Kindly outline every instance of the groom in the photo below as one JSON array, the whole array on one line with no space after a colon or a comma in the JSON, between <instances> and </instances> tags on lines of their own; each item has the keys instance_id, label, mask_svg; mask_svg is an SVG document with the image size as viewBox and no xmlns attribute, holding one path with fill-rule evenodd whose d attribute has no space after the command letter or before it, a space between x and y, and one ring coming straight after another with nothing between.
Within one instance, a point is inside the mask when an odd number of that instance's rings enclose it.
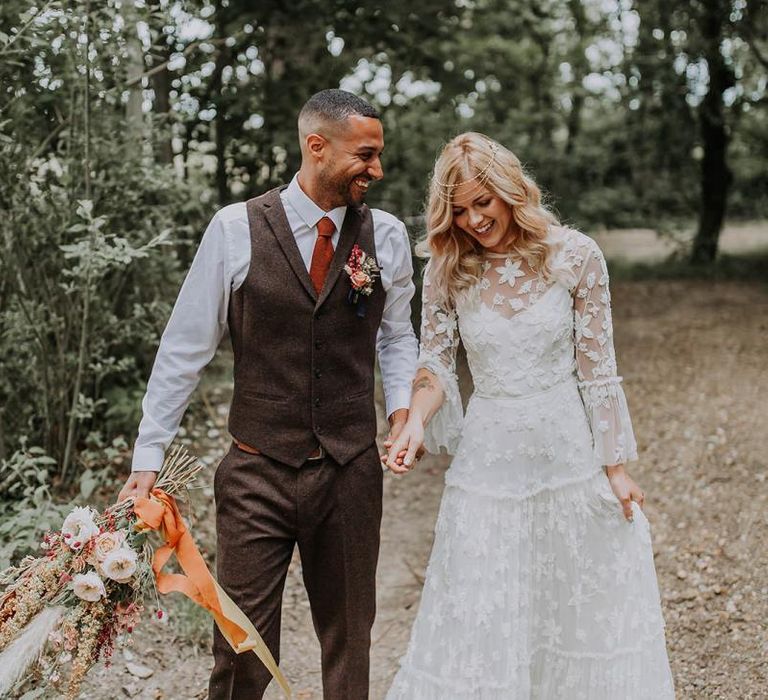
<instances>
[{"instance_id":1,"label":"groom","mask_svg":"<svg viewBox=\"0 0 768 700\"><path fill-rule=\"evenodd\" d=\"M304 581L321 647L324 697L330 700L363 700L368 697L370 631L375 617L375 581L382 503L382 469L375 443L374 362L378 353L392 438L406 420L417 349L410 318L410 301L414 292L409 241L404 225L393 216L362 204L370 184L382 178L383 131L379 115L368 103L342 90L324 90L308 100L297 119L302 156L301 168L288 186L219 210L206 231L162 337L146 393L131 474L118 498L147 495L200 376L228 327L234 353L234 392L228 421L233 443L214 474L217 526L217 570L219 582L252 621L278 659L282 592L295 544L299 547ZM210 700L252 700L261 698L271 676L254 654L236 655L216 629ZM381 271L368 295L350 296L351 280L344 267L355 245L378 261Z\"/></svg>"}]
</instances>

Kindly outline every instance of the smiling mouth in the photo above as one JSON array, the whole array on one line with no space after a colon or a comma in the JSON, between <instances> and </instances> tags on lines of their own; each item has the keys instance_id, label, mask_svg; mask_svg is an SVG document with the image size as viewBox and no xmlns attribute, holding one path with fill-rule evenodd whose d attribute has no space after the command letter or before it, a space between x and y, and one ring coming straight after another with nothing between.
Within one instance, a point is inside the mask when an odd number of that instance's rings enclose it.
<instances>
[{"instance_id":1,"label":"smiling mouth","mask_svg":"<svg viewBox=\"0 0 768 700\"><path fill-rule=\"evenodd\" d=\"M353 183L361 189L365 191L367 190L370 184L370 180L363 178L354 178Z\"/></svg>"},{"instance_id":2,"label":"smiling mouth","mask_svg":"<svg viewBox=\"0 0 768 700\"><path fill-rule=\"evenodd\" d=\"M473 230L476 234L481 236L486 234L490 231L493 226L495 222L491 221L483 226L474 228Z\"/></svg>"}]
</instances>

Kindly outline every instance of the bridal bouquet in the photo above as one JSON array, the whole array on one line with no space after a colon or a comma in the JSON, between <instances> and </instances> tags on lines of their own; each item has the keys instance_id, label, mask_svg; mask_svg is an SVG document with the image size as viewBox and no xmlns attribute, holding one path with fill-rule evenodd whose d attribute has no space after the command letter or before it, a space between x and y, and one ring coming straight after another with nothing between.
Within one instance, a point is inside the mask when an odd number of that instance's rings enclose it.
<instances>
[{"instance_id":1,"label":"bridal bouquet","mask_svg":"<svg viewBox=\"0 0 768 700\"><path fill-rule=\"evenodd\" d=\"M182 520L173 494L181 493L194 480L202 465L179 447L167 457L149 499L127 500L111 506L100 513L89 507L76 507L65 519L60 530L46 534L41 544L43 556L28 557L0 574L0 697L4 697L33 665L37 665L44 687L61 691L68 698L76 698L87 671L101 659L109 661L116 644L132 632L143 616L147 597L172 591L181 592L209 611L236 652L254 651L290 697L290 691L270 652L250 622L213 579ZM184 574L161 571L172 554L176 555ZM152 531L159 531L165 543L155 550L150 539ZM165 615L158 603L156 615L161 618Z\"/></svg>"}]
</instances>

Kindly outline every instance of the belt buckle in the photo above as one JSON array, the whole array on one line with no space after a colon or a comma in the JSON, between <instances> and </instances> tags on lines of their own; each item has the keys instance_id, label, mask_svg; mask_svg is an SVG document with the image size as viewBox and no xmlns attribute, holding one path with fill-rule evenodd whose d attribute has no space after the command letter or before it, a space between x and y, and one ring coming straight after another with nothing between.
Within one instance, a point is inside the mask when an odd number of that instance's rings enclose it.
<instances>
[{"instance_id":1,"label":"belt buckle","mask_svg":"<svg viewBox=\"0 0 768 700\"><path fill-rule=\"evenodd\" d=\"M317 461L323 459L326 455L326 453L324 448L321 443L318 447L319 447L319 454L315 456L311 456L307 458L307 461Z\"/></svg>"}]
</instances>

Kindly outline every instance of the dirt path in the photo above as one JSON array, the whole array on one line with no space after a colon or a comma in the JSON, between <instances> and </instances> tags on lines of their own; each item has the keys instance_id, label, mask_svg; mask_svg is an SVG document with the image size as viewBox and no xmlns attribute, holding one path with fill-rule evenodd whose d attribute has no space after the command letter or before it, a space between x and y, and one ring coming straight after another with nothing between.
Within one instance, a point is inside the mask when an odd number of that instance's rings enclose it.
<instances>
[{"instance_id":1,"label":"dirt path","mask_svg":"<svg viewBox=\"0 0 768 700\"><path fill-rule=\"evenodd\" d=\"M617 352L643 458L630 469L648 494L646 510L652 524L657 565L667 624L668 644L679 698L768 698L768 637L764 621L768 618L768 535L765 437L768 433L765 397L768 393L768 289L734 283L635 282L614 284L614 309ZM383 698L407 642L410 625L416 611L448 459L427 458L417 471L404 478L387 477L379 579L379 613L372 637L372 700ZM95 673L83 697L98 699L114 698L120 686L124 696L140 698L203 698L211 662L204 647L197 652L173 637L173 627L146 626L138 636L132 657L153 668L153 675L144 681L130 675L119 652L113 667ZM319 655L297 559L292 564L285 595L282 664L293 685L297 700L321 700ZM187 436L200 454L213 463L225 442L224 421L226 389L208 393L209 421L200 435ZM214 550L210 509L195 527L196 536L210 551ZM197 513L204 513L212 495L209 488L199 494ZM281 695L271 688L267 697L276 700ZM172 614L179 607L176 600L169 604Z\"/></svg>"}]
</instances>

